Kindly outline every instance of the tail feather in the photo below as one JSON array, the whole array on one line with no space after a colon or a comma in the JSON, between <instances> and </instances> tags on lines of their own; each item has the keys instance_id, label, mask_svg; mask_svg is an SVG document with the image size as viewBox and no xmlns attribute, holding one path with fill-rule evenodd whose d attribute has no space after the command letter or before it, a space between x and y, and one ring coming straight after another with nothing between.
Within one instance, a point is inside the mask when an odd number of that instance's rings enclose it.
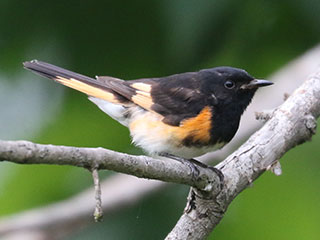
<instances>
[{"instance_id":1,"label":"tail feather","mask_svg":"<svg viewBox=\"0 0 320 240\"><path fill-rule=\"evenodd\" d=\"M34 72L40 75L56 81L64 85L82 92L90 96L105 100L114 103L123 103L129 100L115 92L110 88L104 85L103 82L100 82L95 79L73 72L53 65L48 63L42 62L43 61L31 60L33 61L24 62L23 64L25 68Z\"/></svg>"},{"instance_id":2,"label":"tail feather","mask_svg":"<svg viewBox=\"0 0 320 240\"><path fill-rule=\"evenodd\" d=\"M67 78L80 79L84 81L84 82L93 83L95 82L95 79L76 73L62 68L48 63L36 60L31 60L33 61L24 62L23 64L25 68L30 70L42 76L55 80L58 76L64 78L69 79Z\"/></svg>"}]
</instances>

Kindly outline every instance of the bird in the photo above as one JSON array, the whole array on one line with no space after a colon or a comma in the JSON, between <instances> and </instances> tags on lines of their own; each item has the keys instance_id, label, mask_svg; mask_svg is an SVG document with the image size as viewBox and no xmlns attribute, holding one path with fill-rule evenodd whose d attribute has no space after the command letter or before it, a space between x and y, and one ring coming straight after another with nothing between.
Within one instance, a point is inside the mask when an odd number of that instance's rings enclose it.
<instances>
[{"instance_id":1,"label":"bird","mask_svg":"<svg viewBox=\"0 0 320 240\"><path fill-rule=\"evenodd\" d=\"M205 69L194 72L181 73L163 77L144 78L132 80L125 80L108 76L97 76L93 78L82 75L42 61L32 60L23 63L24 68L42 76L46 77L66 86L87 94L89 99L108 115L128 128L134 144L141 148L148 154L152 156L162 156L174 159L182 162L202 164L193 158L221 148L231 141L238 129L241 116L251 101L257 89L261 87L272 85L274 83L267 80L254 78L243 69L225 66Z\"/></svg>"}]
</instances>

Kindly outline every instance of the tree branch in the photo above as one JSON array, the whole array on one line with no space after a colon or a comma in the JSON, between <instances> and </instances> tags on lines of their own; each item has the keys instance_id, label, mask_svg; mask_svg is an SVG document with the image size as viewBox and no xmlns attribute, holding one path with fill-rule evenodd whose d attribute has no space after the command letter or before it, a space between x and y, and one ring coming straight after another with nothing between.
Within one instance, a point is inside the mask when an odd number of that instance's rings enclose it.
<instances>
[{"instance_id":1,"label":"tree branch","mask_svg":"<svg viewBox=\"0 0 320 240\"><path fill-rule=\"evenodd\" d=\"M157 159L145 156L135 156L117 152L101 148L84 148L60 146L36 144L28 141L4 141L0 140L0 161L7 161L20 164L45 164L68 165L86 168L90 170L94 168L101 170L105 169L128 174L142 178L155 179L164 181L189 185L202 190L219 192L220 180L218 175L213 173L211 169L200 166L198 166L199 174L195 177L191 168L177 161Z\"/></svg>"},{"instance_id":2,"label":"tree branch","mask_svg":"<svg viewBox=\"0 0 320 240\"><path fill-rule=\"evenodd\" d=\"M310 140L316 129L316 119L320 114L320 68L316 73L312 76L287 99L281 106L274 110L269 121L235 152L217 166L221 171L225 177L224 187L218 196L192 188L189 195L189 200L184 213L172 231L165 239L202 239L206 238L222 218L228 206L234 198L264 172L277 162L286 152L297 145Z\"/></svg>"}]
</instances>

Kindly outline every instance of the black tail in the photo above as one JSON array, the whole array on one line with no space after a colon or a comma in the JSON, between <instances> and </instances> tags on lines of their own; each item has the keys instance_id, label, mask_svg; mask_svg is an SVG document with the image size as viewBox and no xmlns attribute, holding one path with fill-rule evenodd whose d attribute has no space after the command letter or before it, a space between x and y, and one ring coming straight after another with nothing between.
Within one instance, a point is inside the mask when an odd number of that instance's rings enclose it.
<instances>
[{"instance_id":1,"label":"black tail","mask_svg":"<svg viewBox=\"0 0 320 240\"><path fill-rule=\"evenodd\" d=\"M74 72L43 62L35 60L31 60L33 61L24 62L23 65L26 69L30 70L40 75L56 81L64 85L82 92L87 94L87 95L95 97L106 100L110 102L117 103L124 102L126 99L113 91L113 90L106 86L106 84L97 80Z\"/></svg>"},{"instance_id":2,"label":"black tail","mask_svg":"<svg viewBox=\"0 0 320 240\"><path fill-rule=\"evenodd\" d=\"M24 68L25 68L34 72L39 75L55 80L59 77L69 79L73 78L87 83L97 84L97 81L94 79L81 74L76 73L62 68L48 63L36 60L31 60L33 61L28 61L23 63Z\"/></svg>"}]
</instances>

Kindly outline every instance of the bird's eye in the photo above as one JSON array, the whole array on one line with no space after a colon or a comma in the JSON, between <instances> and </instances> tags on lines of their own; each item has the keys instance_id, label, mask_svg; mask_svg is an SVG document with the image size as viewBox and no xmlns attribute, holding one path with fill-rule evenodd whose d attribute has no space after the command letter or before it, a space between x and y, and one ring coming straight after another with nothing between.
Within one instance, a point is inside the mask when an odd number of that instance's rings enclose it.
<instances>
[{"instance_id":1,"label":"bird's eye","mask_svg":"<svg viewBox=\"0 0 320 240\"><path fill-rule=\"evenodd\" d=\"M235 87L235 83L232 81L229 80L224 83L225 88L229 89L233 89Z\"/></svg>"}]
</instances>

